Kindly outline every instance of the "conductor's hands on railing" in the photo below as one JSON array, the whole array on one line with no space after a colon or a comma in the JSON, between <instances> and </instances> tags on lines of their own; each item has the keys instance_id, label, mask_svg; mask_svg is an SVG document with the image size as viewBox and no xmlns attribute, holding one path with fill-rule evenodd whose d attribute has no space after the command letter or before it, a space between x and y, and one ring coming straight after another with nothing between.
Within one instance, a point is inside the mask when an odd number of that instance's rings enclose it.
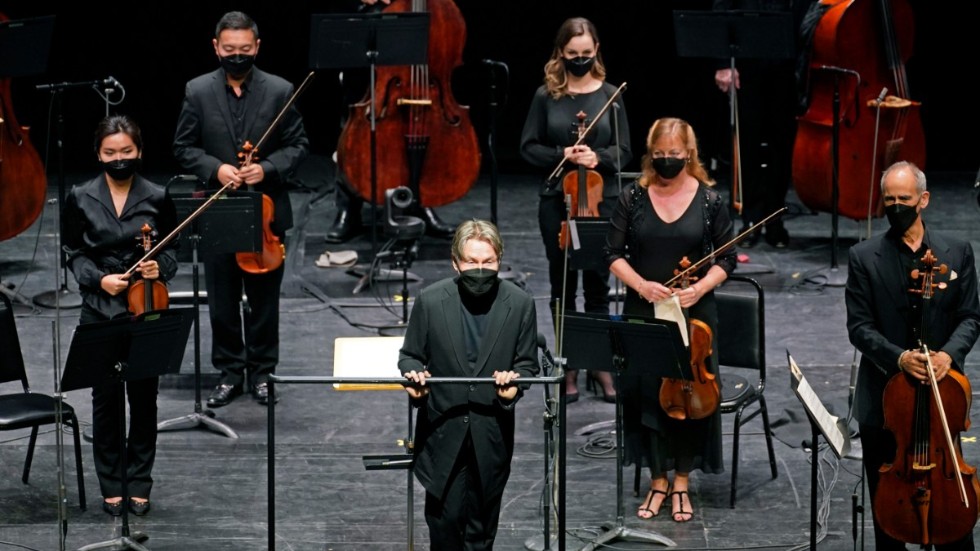
<instances>
[{"instance_id":1,"label":"conductor's hands on railing","mask_svg":"<svg viewBox=\"0 0 980 551\"><path fill-rule=\"evenodd\" d=\"M513 382L520 378L520 374L514 371L495 371L493 374L498 397L504 400L511 401L517 397L518 387ZM431 374L427 371L418 372L414 370L404 374L405 378L415 384L406 385L405 388L411 398L416 399L427 396L430 390L425 384L427 378L431 377Z\"/></svg>"}]
</instances>

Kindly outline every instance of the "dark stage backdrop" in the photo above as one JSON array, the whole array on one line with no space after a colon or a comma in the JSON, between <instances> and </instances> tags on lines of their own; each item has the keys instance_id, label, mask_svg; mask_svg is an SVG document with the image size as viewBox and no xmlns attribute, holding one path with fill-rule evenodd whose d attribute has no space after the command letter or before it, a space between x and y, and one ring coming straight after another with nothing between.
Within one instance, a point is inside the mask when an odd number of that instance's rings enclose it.
<instances>
[{"instance_id":1,"label":"dark stage backdrop","mask_svg":"<svg viewBox=\"0 0 980 551\"><path fill-rule=\"evenodd\" d=\"M56 26L47 73L13 80L13 101L20 123L30 126L35 148L49 161L49 173L56 173L58 157L48 136L57 135L51 93L35 90L36 84L93 80L113 76L126 86L125 100L109 110L134 116L144 129L146 168L157 173L179 173L170 148L186 80L218 66L210 43L215 23L223 12L236 8L253 15L259 26L262 43L257 65L299 84L308 72L310 14L341 11L349 2L334 0L317 1L75 2L56 8L54 1L0 1L0 10L14 19L56 14ZM519 137L532 94L541 81L543 65L550 54L556 29L567 16L586 16L596 23L611 84L629 83L624 98L635 152L641 151L645 133L654 119L670 115L689 119L699 134L706 157L726 148L727 132L727 99L714 87L711 61L678 59L675 53L671 14L674 9L709 9L710 0L458 0L469 32L461 66L451 75L455 101L470 106L470 118L484 150L484 168L488 167L487 141L490 74L482 59L498 60L509 65L509 79L495 82L504 94L496 116L498 167L504 171L530 171L518 153ZM969 89L963 79L980 58L971 18L951 12L949 3L913 0L916 19L913 56L906 63L913 99L921 101L929 170L976 170L980 143L975 127L980 120L980 105L963 92ZM103 100L91 89L72 89L63 94L64 167L67 172L97 171L91 133L106 109ZM298 101L315 154L329 155L334 151L345 107L336 71L319 71L310 89ZM750 124L752 113L742 113L743 124ZM636 170L639 155L627 169ZM964 70L948 71L959 64Z\"/></svg>"}]
</instances>

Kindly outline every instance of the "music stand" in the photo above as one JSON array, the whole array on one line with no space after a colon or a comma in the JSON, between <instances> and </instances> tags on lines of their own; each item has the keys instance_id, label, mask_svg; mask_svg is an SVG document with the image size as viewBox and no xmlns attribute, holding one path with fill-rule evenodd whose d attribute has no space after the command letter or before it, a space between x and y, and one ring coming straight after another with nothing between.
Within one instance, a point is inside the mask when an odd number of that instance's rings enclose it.
<instances>
[{"instance_id":1,"label":"music stand","mask_svg":"<svg viewBox=\"0 0 980 551\"><path fill-rule=\"evenodd\" d=\"M181 233L179 239L178 260L192 262L192 307L194 315L194 366L195 396L194 411L190 414L158 422L157 432L195 428L201 426L234 439L239 435L229 426L215 419L215 411L202 408L200 332L199 250L205 254L222 254L261 249L261 193L243 191L236 192L217 201L193 220L189 230ZM199 209L208 199L199 192L178 192L170 194L176 209L178 219L184 220ZM189 177L180 176L168 182L168 190L181 178ZM198 183L198 178L191 176L182 181Z\"/></svg>"},{"instance_id":2,"label":"music stand","mask_svg":"<svg viewBox=\"0 0 980 551\"><path fill-rule=\"evenodd\" d=\"M702 58L721 60L727 59L733 75L736 69L735 59L789 60L794 58L795 38L792 15L788 12L774 12L743 10L699 10L674 10L673 15L675 34L675 45L679 57ZM731 137L731 162L733 169L731 188L732 195L736 186L734 168L737 164L736 141L738 135L736 91L733 80L728 92L729 98L729 118ZM729 203L733 221L736 217L735 205L736 199L733 194ZM773 271L753 267L753 272L761 273Z\"/></svg>"},{"instance_id":3,"label":"music stand","mask_svg":"<svg viewBox=\"0 0 980 551\"><path fill-rule=\"evenodd\" d=\"M309 66L314 69L370 68L370 168L372 223L372 253L377 251L377 181L376 100L375 86L377 66L426 64L428 60L429 14L425 12L404 12L387 13L313 14L311 20Z\"/></svg>"},{"instance_id":4,"label":"music stand","mask_svg":"<svg viewBox=\"0 0 980 551\"><path fill-rule=\"evenodd\" d=\"M571 242L566 248L569 259L569 270L598 270L607 268L608 264L604 261L603 249L606 243L606 237L610 224L608 218L598 217L580 217L569 220L569 235Z\"/></svg>"},{"instance_id":5,"label":"music stand","mask_svg":"<svg viewBox=\"0 0 980 551\"><path fill-rule=\"evenodd\" d=\"M138 316L80 325L74 331L61 382L61 392L95 387L106 384L119 384L117 411L122 471L122 532L119 538L83 546L77 551L87 551L101 548L147 550L139 543L149 538L141 532L130 533L128 519L127 455L125 382L155 377L179 371L193 319L192 311L186 308L150 311ZM149 351L163 351L163 353L146 353Z\"/></svg>"},{"instance_id":6,"label":"music stand","mask_svg":"<svg viewBox=\"0 0 980 551\"><path fill-rule=\"evenodd\" d=\"M619 388L622 373L627 370L633 370L650 377L675 376L679 373L690 379L689 355L683 344L677 323L654 320L640 320L626 321L599 314L567 313L564 321L565 339L563 348L569 368L614 372ZM623 498L623 406L617 392L616 413L617 464L617 504L616 521L603 524L604 531L580 550L591 551L604 547L614 540L651 542L669 546L676 546L672 540L656 532L626 528Z\"/></svg>"}]
</instances>

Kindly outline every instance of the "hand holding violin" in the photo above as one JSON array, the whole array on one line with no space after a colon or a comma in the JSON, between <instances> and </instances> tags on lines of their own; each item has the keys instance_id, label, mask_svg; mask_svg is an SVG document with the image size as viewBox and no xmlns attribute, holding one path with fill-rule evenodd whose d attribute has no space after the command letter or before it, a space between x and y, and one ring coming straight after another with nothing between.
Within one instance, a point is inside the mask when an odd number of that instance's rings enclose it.
<instances>
[{"instance_id":1,"label":"hand holding violin","mask_svg":"<svg viewBox=\"0 0 980 551\"><path fill-rule=\"evenodd\" d=\"M910 375L923 383L929 383L928 371L930 361L936 378L937 382L942 380L950 371L952 364L952 359L946 352L940 351L930 351L929 356L929 361L927 361L926 355L919 350L907 350L901 354L899 361L899 366L902 371Z\"/></svg>"},{"instance_id":2,"label":"hand holding violin","mask_svg":"<svg viewBox=\"0 0 980 551\"><path fill-rule=\"evenodd\" d=\"M116 296L124 291L128 288L129 284L128 280L130 276L126 274L108 274L103 276L100 282L101 288L111 296Z\"/></svg>"},{"instance_id":3,"label":"hand holding violin","mask_svg":"<svg viewBox=\"0 0 980 551\"><path fill-rule=\"evenodd\" d=\"M147 260L139 264L136 271L141 273L143 278L149 280L154 280L159 278L160 271L159 270L159 266L156 260Z\"/></svg>"},{"instance_id":4,"label":"hand holding violin","mask_svg":"<svg viewBox=\"0 0 980 551\"><path fill-rule=\"evenodd\" d=\"M637 293L643 298L652 303L660 301L670 297L673 293L673 290L657 282L653 281L644 280L637 286Z\"/></svg>"},{"instance_id":5,"label":"hand holding violin","mask_svg":"<svg viewBox=\"0 0 980 551\"><path fill-rule=\"evenodd\" d=\"M692 284L687 287L680 289L674 289L674 294L679 297L680 306L683 308L688 308L697 303L704 294L697 284Z\"/></svg>"},{"instance_id":6,"label":"hand holding violin","mask_svg":"<svg viewBox=\"0 0 980 551\"><path fill-rule=\"evenodd\" d=\"M569 146L564 149L564 155L570 162L584 166L589 169L595 168L598 164L598 155L587 145L581 144L576 146Z\"/></svg>"}]
</instances>

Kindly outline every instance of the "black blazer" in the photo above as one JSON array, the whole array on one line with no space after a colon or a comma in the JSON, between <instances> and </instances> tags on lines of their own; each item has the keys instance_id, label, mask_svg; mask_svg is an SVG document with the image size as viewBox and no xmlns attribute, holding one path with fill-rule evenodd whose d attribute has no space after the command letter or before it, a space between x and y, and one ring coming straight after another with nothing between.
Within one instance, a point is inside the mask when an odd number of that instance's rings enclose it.
<instances>
[{"instance_id":1,"label":"black blazer","mask_svg":"<svg viewBox=\"0 0 980 551\"><path fill-rule=\"evenodd\" d=\"M127 295L122 293L113 297L101 289L101 278L110 273L123 273L135 264L144 254L139 239L143 224L147 223L158 233L157 240L170 234L177 225L175 208L165 189L137 174L134 179L121 215L117 216L104 173L83 184L73 186L67 195L62 215L64 248L69 256L68 264L77 282L85 304L111 319L128 311ZM174 237L156 256L160 271L160 279L165 282L174 276L178 267L176 251L179 241Z\"/></svg>"},{"instance_id":2,"label":"black blazer","mask_svg":"<svg viewBox=\"0 0 980 551\"><path fill-rule=\"evenodd\" d=\"M173 148L176 159L183 169L218 187L227 182L217 182L216 175L220 164L239 165L238 154L247 140L255 145L271 125L294 91L293 85L284 79L254 68L246 85L249 89L246 98L244 135L237 136L227 98L225 74L221 68L197 77L187 82L182 108L178 119ZM307 156L309 144L300 114L293 104L255 155L266 173L265 181L248 189L268 195L276 205L272 230L281 237L293 225L287 187L297 166Z\"/></svg>"},{"instance_id":3,"label":"black blazer","mask_svg":"<svg viewBox=\"0 0 980 551\"><path fill-rule=\"evenodd\" d=\"M899 371L897 361L903 350L914 348L918 344L906 342L908 331L904 319L909 309L908 274L903 274L896 244L882 235L853 246L849 253L848 275L845 292L849 341L862 353L855 397L854 414L859 423L880 427L884 425L882 396L886 383ZM926 239L939 263L949 266L949 272L944 276L937 276L936 282L947 281L946 290L937 290L927 308L927 343L933 351L944 351L950 355L956 369L962 372L965 359L980 334L980 306L978 302L977 275L973 250L968 242L927 231Z\"/></svg>"},{"instance_id":4,"label":"black blazer","mask_svg":"<svg viewBox=\"0 0 980 551\"><path fill-rule=\"evenodd\" d=\"M433 377L491 377L493 372L514 370L526 378L538 374L536 309L532 297L510 281L500 280L497 298L489 312L486 335L482 341L475 372L470 370L467 363L459 290L453 278L434 283L422 291L414 303L399 360L401 373L428 370ZM514 405L518 398L508 404L499 402L494 385L435 384L420 405L416 434L414 473L428 492L440 497L468 430L475 448L484 495L488 497L502 493L509 474L514 442Z\"/></svg>"}]
</instances>

